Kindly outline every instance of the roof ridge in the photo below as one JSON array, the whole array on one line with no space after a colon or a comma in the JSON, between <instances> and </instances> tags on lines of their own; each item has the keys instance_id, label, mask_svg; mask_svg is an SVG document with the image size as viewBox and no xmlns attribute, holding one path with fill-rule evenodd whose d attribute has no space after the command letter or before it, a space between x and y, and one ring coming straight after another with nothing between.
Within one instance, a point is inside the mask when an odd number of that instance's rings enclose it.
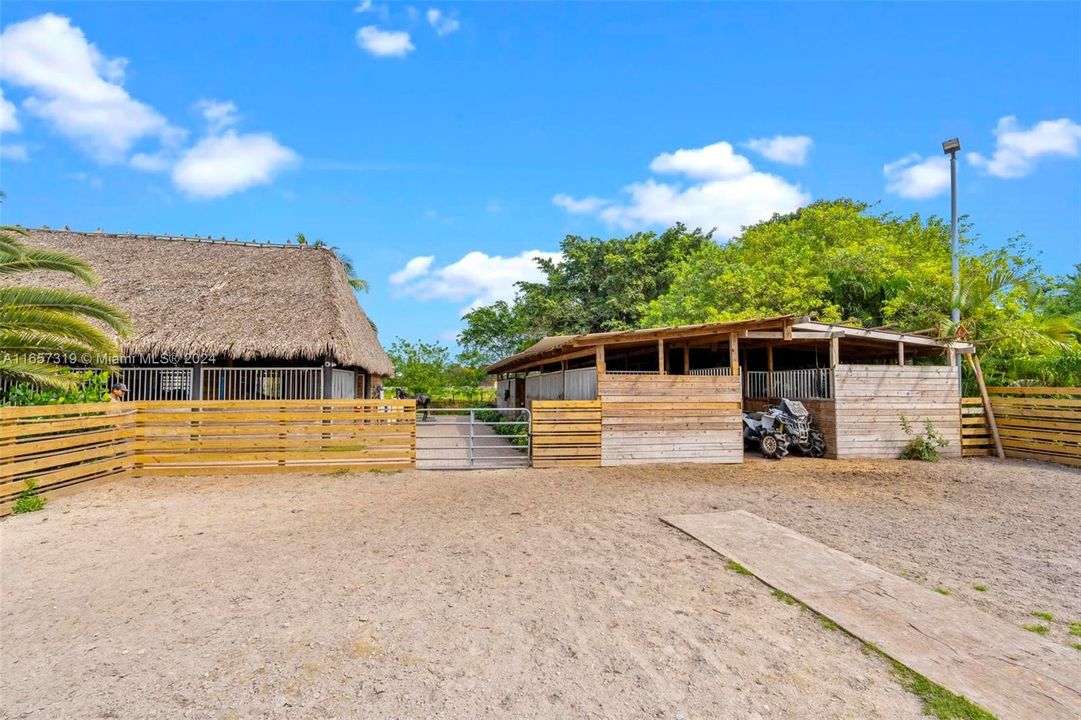
<instances>
[{"instance_id":1,"label":"roof ridge","mask_svg":"<svg viewBox=\"0 0 1081 720\"><path fill-rule=\"evenodd\" d=\"M66 228L52 228L47 226L35 227L24 227L20 225L15 225L21 229L35 232L52 233L62 233L92 237L103 237L129 239L200 243L201 244L216 244L246 247L300 249L323 249L332 250L331 246L319 245L306 245L269 241L261 242L254 240L227 239L223 236L219 238L195 236L145 233L118 233L106 232L99 228L94 231L83 231Z\"/></svg>"}]
</instances>

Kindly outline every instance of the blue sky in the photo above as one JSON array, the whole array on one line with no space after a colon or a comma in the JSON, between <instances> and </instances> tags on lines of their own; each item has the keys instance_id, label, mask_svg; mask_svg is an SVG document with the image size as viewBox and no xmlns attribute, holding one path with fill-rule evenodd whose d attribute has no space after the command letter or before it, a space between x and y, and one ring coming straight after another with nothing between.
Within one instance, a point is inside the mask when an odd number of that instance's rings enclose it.
<instances>
[{"instance_id":1,"label":"blue sky","mask_svg":"<svg viewBox=\"0 0 1081 720\"><path fill-rule=\"evenodd\" d=\"M816 199L851 196L900 213L948 214L948 179L939 142L956 135L962 140L961 206L988 245L1024 232L1051 272L1065 272L1081 255L1081 4L681 4L31 3L5 2L0 53L0 185L6 192L4 223L283 241L298 231L341 247L373 288L362 300L388 344L396 336L452 340L463 308L509 294L513 280L533 277L531 254L555 252L564 234L623 235L638 229L660 229L676 219L717 228L722 240L744 224Z\"/></svg>"}]
</instances>

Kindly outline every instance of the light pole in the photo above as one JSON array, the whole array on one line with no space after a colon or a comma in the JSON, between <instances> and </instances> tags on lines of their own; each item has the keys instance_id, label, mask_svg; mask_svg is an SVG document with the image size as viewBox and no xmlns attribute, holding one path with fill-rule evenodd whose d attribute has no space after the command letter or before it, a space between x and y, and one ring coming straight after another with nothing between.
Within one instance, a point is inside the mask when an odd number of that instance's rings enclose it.
<instances>
[{"instance_id":1,"label":"light pole","mask_svg":"<svg viewBox=\"0 0 1081 720\"><path fill-rule=\"evenodd\" d=\"M955 328L960 321L959 296L960 289L959 268L958 241L957 190L957 154L961 147L958 137L942 142L943 153L950 156L951 198L951 261L953 285L953 298L951 318Z\"/></svg>"},{"instance_id":2,"label":"light pole","mask_svg":"<svg viewBox=\"0 0 1081 720\"><path fill-rule=\"evenodd\" d=\"M957 154L961 147L958 137L942 142L943 153L950 156L951 198L951 265L953 285L951 319L955 333L959 330L960 316L960 289L958 233L957 196ZM961 387L961 355L955 353L955 359L959 388Z\"/></svg>"}]
</instances>

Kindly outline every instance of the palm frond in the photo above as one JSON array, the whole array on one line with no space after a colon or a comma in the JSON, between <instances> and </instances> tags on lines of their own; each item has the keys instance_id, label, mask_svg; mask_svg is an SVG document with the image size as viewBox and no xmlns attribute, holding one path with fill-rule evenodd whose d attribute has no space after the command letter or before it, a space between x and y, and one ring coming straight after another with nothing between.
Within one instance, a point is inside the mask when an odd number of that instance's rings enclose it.
<instances>
[{"instance_id":1,"label":"palm frond","mask_svg":"<svg viewBox=\"0 0 1081 720\"><path fill-rule=\"evenodd\" d=\"M132 325L126 314L108 304L88 295L61 289L29 286L0 286L0 313L12 308L51 310L84 317L101 322L111 328L123 337L131 333Z\"/></svg>"},{"instance_id":2,"label":"palm frond","mask_svg":"<svg viewBox=\"0 0 1081 720\"><path fill-rule=\"evenodd\" d=\"M76 376L63 373L64 368L48 364L31 362L11 357L0 356L0 378L17 383L25 383L37 385L41 387L60 391L69 390L77 386L80 381Z\"/></svg>"},{"instance_id":3,"label":"palm frond","mask_svg":"<svg viewBox=\"0 0 1081 720\"><path fill-rule=\"evenodd\" d=\"M89 284L97 283L97 277L90 264L80 259L64 253L47 249L23 246L22 251L13 253L3 252L0 256L0 277L13 275L21 272L44 271L62 272L75 276ZM8 245L14 242L9 237Z\"/></svg>"}]
</instances>

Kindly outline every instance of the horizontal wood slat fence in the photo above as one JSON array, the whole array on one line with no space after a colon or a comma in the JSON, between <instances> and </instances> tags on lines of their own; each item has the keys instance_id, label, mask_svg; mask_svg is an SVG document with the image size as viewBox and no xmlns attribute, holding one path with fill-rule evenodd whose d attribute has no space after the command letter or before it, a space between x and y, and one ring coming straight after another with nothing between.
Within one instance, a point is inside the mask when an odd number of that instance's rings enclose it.
<instances>
[{"instance_id":1,"label":"horizontal wood slat fence","mask_svg":"<svg viewBox=\"0 0 1081 720\"><path fill-rule=\"evenodd\" d=\"M99 403L7 408L0 408L0 515L8 515L20 492L26 489L26 479L33 479L40 491L53 495L61 494L74 486L130 475L135 461L133 444L136 430L136 409L128 405L112 405Z\"/></svg>"},{"instance_id":2,"label":"horizontal wood slat fence","mask_svg":"<svg viewBox=\"0 0 1081 720\"><path fill-rule=\"evenodd\" d=\"M994 446L981 397L963 397L961 403L962 457L980 457L994 454Z\"/></svg>"},{"instance_id":3,"label":"horizontal wood slat fence","mask_svg":"<svg viewBox=\"0 0 1081 720\"><path fill-rule=\"evenodd\" d=\"M989 387L988 392L1004 450L1007 457L1042 460L1081 467L1081 387Z\"/></svg>"},{"instance_id":4,"label":"horizontal wood slat fence","mask_svg":"<svg viewBox=\"0 0 1081 720\"><path fill-rule=\"evenodd\" d=\"M7 514L29 477L48 495L83 483L133 475L141 476L411 469L415 464L415 400L279 400L275 401L167 401L0 408L0 514Z\"/></svg>"},{"instance_id":5,"label":"horizontal wood slat fence","mask_svg":"<svg viewBox=\"0 0 1081 720\"><path fill-rule=\"evenodd\" d=\"M601 467L601 405L599 401L546 401L534 400L530 405L532 418L533 448L533 466L539 468L572 467Z\"/></svg>"}]
</instances>

